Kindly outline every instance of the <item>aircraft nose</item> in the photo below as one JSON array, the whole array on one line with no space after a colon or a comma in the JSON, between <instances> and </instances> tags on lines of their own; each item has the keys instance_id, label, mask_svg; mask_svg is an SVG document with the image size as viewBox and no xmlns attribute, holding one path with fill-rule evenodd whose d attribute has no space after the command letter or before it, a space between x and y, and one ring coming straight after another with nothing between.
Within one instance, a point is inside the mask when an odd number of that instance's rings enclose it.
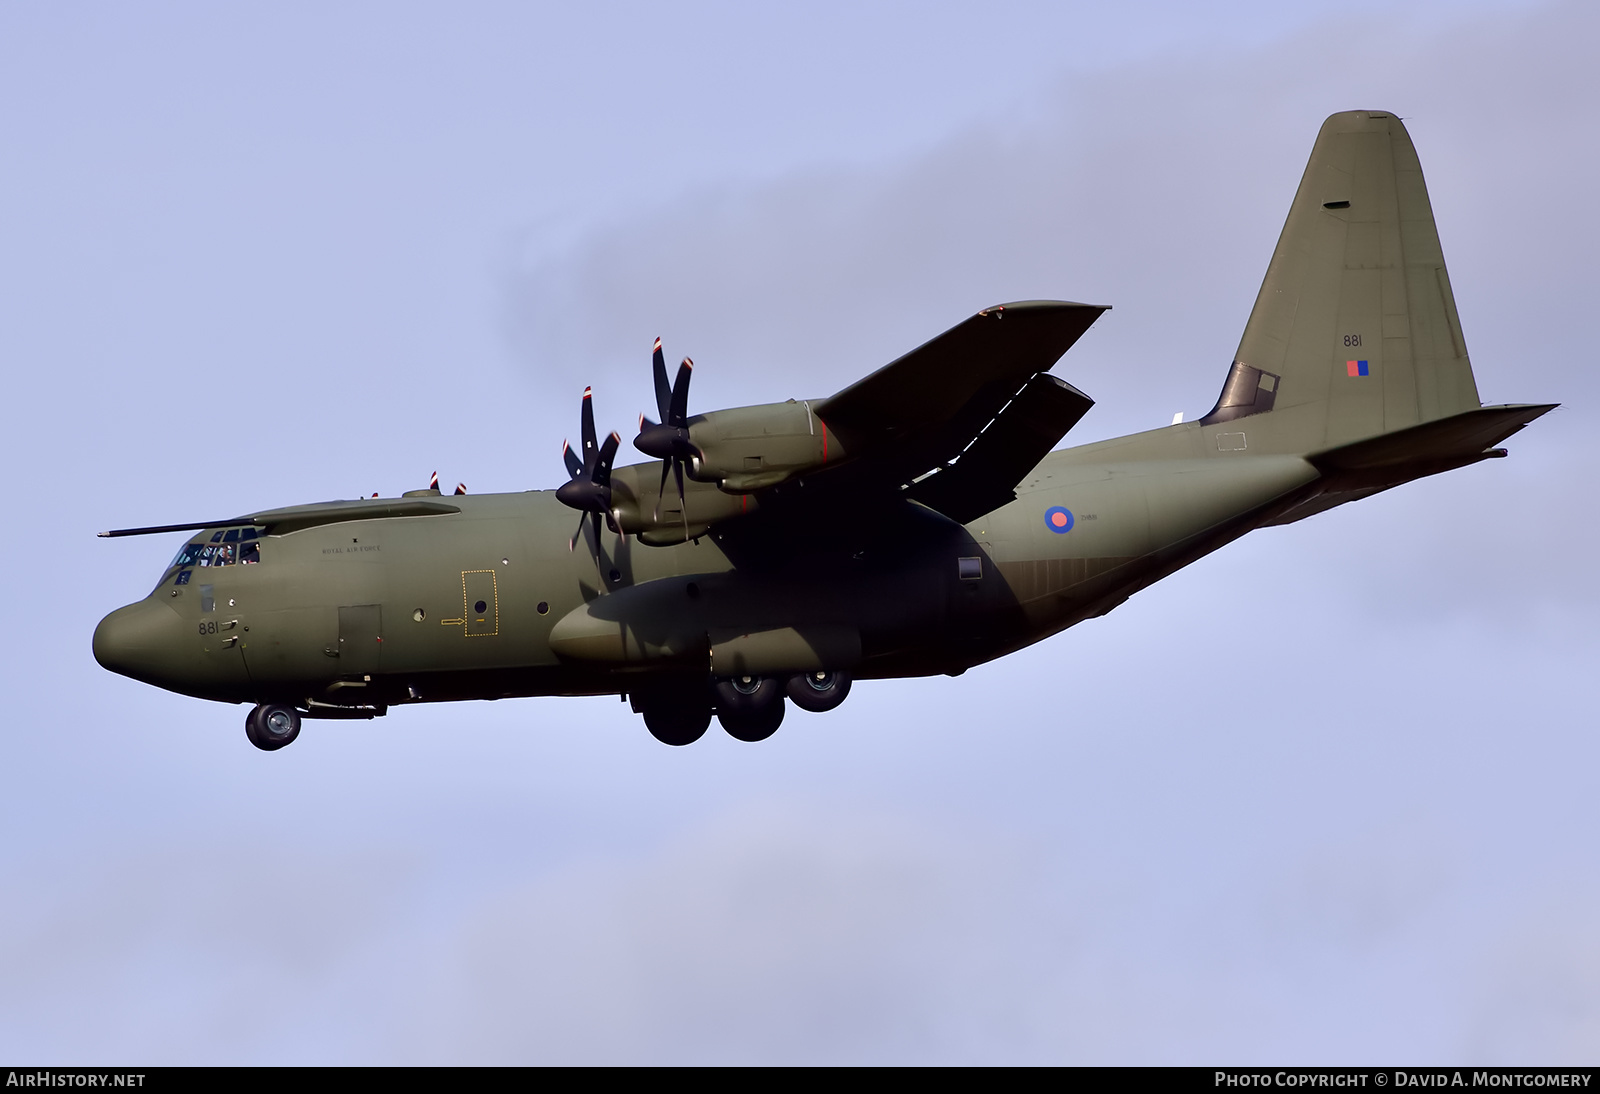
<instances>
[{"instance_id":1,"label":"aircraft nose","mask_svg":"<svg viewBox=\"0 0 1600 1094\"><path fill-rule=\"evenodd\" d=\"M99 623L93 637L93 653L99 664L108 670L149 683L161 684L168 676L180 619L176 612L160 602L148 599L114 610Z\"/></svg>"}]
</instances>

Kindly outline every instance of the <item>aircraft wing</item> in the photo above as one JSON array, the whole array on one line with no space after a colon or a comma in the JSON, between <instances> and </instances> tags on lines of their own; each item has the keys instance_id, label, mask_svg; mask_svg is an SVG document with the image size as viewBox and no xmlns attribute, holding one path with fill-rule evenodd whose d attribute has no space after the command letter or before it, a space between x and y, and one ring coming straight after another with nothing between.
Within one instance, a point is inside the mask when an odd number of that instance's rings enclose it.
<instances>
[{"instance_id":1,"label":"aircraft wing","mask_svg":"<svg viewBox=\"0 0 1600 1094\"><path fill-rule=\"evenodd\" d=\"M815 406L817 416L842 440L849 462L807 477L807 481L909 487L909 496L959 521L973 520L1012 499L1014 486L1092 406L1092 399L1046 372L1109 307L1056 301L1027 301L988 308Z\"/></svg>"}]
</instances>

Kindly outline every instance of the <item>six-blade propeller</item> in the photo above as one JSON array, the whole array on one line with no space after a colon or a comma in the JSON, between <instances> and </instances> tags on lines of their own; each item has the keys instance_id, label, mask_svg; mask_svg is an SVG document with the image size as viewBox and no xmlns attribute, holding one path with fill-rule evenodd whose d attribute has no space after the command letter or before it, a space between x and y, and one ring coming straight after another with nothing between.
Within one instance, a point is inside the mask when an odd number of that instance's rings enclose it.
<instances>
[{"instance_id":1,"label":"six-blade propeller","mask_svg":"<svg viewBox=\"0 0 1600 1094\"><path fill-rule=\"evenodd\" d=\"M583 396L581 424L582 458L563 442L563 457L572 479L556 490L556 498L566 505L587 514L593 525L597 553L600 545L601 517L609 511L611 503L611 474L612 464L621 439L614 431L601 446L597 444L591 390L586 388ZM569 544L569 550L573 550L584 525L581 517L579 525Z\"/></svg>"},{"instance_id":2,"label":"six-blade propeller","mask_svg":"<svg viewBox=\"0 0 1600 1094\"><path fill-rule=\"evenodd\" d=\"M687 401L693 366L692 360L686 357L680 366L675 381L669 386L661 340L657 337L653 352L653 371L658 412L663 420L659 424L641 415L639 432L634 441L635 448L663 461L656 513L658 520L660 513L660 499L664 494L669 473L674 475L686 525L684 473L687 462L699 454L691 441L687 421Z\"/></svg>"}]
</instances>

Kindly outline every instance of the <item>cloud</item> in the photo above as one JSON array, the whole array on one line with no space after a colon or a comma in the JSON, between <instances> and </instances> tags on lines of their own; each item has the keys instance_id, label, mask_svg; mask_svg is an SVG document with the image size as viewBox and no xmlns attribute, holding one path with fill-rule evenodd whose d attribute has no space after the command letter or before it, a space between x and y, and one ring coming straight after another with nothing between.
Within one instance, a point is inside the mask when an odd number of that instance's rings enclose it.
<instances>
[{"instance_id":1,"label":"cloud","mask_svg":"<svg viewBox=\"0 0 1600 1094\"><path fill-rule=\"evenodd\" d=\"M702 407L829 393L990 303L1048 296L1114 304L1113 310L1057 369L1102 401L1085 426L1086 437L1161 424L1175 411L1202 412L1216 395L1321 118L1340 108L1387 107L1407 116L1430 181L1471 344L1480 350L1479 382L1488 398L1571 398L1595 384L1557 352L1571 331L1555 310L1585 278L1587 245L1600 242L1580 181L1593 175L1597 152L1582 140L1597 101L1583 43L1595 41L1598 17L1585 5L1571 5L1447 26L1336 20L1257 51L1173 57L1065 79L1037 102L955 134L924 153L867 167L819 167L765 184L686 193L649 211L549 246L527 234L507 258L503 281L505 328L517 355L558 391L603 382L624 419L648 391L647 355L653 336L698 360L697 397ZM1501 348L1541 346L1537 376L1513 376ZM1494 306L1510 292L1545 320L1536 332Z\"/></svg>"}]
</instances>

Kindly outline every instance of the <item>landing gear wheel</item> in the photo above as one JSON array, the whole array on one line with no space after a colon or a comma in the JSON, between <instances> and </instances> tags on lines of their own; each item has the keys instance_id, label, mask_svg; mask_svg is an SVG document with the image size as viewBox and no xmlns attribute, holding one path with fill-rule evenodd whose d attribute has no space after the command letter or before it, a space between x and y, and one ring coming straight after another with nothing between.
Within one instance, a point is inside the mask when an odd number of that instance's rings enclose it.
<instances>
[{"instance_id":1,"label":"landing gear wheel","mask_svg":"<svg viewBox=\"0 0 1600 1094\"><path fill-rule=\"evenodd\" d=\"M717 717L725 731L737 740L753 743L767 739L775 733L783 721L785 706L780 693L775 701L764 707L749 711L719 711Z\"/></svg>"},{"instance_id":2,"label":"landing gear wheel","mask_svg":"<svg viewBox=\"0 0 1600 1094\"><path fill-rule=\"evenodd\" d=\"M647 729L659 741L667 745L682 746L694 743L704 735L711 721L711 712L709 704L666 703L645 705L642 713Z\"/></svg>"},{"instance_id":3,"label":"landing gear wheel","mask_svg":"<svg viewBox=\"0 0 1600 1094\"><path fill-rule=\"evenodd\" d=\"M261 704L254 708L246 718L246 734L251 743L265 751L273 751L283 748L295 740L301 728L301 716L294 708L278 704Z\"/></svg>"},{"instance_id":4,"label":"landing gear wheel","mask_svg":"<svg viewBox=\"0 0 1600 1094\"><path fill-rule=\"evenodd\" d=\"M803 710L815 713L825 713L839 706L849 694L852 681L848 674L840 672L813 672L795 675L788 680L787 690L788 698Z\"/></svg>"},{"instance_id":5,"label":"landing gear wheel","mask_svg":"<svg viewBox=\"0 0 1600 1094\"><path fill-rule=\"evenodd\" d=\"M725 730L736 739L749 742L763 741L777 731L783 719L785 706L781 681L770 677L743 676L717 680L714 689L719 721Z\"/></svg>"},{"instance_id":6,"label":"landing gear wheel","mask_svg":"<svg viewBox=\"0 0 1600 1094\"><path fill-rule=\"evenodd\" d=\"M775 703L782 706L782 681L768 677L740 676L718 679L714 685L715 704L719 713L745 713L763 709Z\"/></svg>"}]
</instances>

